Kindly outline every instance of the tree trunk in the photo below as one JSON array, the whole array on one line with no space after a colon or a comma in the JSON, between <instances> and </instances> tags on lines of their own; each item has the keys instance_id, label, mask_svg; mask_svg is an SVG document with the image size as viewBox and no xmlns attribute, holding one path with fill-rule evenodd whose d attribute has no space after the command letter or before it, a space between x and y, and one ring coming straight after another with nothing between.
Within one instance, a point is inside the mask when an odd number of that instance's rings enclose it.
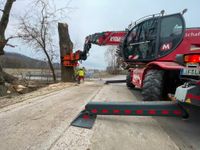
<instances>
[{"instance_id":1,"label":"tree trunk","mask_svg":"<svg viewBox=\"0 0 200 150\"><path fill-rule=\"evenodd\" d=\"M5 85L5 79L4 81L3 71L0 65L0 96L3 96L7 94L7 89Z\"/></svg>"},{"instance_id":2,"label":"tree trunk","mask_svg":"<svg viewBox=\"0 0 200 150\"><path fill-rule=\"evenodd\" d=\"M68 30L68 25L65 23L58 23L59 40L60 49L61 63L61 81L66 82L74 82L75 80L74 71L74 67L64 67L62 64L62 58L67 54L71 53L73 48L73 43L71 42Z\"/></svg>"},{"instance_id":3,"label":"tree trunk","mask_svg":"<svg viewBox=\"0 0 200 150\"><path fill-rule=\"evenodd\" d=\"M47 52L45 48L43 48L43 49L48 60L48 63L53 76L53 81L56 82L56 77L54 68L48 53Z\"/></svg>"},{"instance_id":4,"label":"tree trunk","mask_svg":"<svg viewBox=\"0 0 200 150\"><path fill-rule=\"evenodd\" d=\"M2 16L0 22L0 55L3 55L4 53L4 48L7 42L7 40L5 38L5 31L7 27L9 19L10 13L13 3L15 0L7 0L6 4L5 4Z\"/></svg>"},{"instance_id":5,"label":"tree trunk","mask_svg":"<svg viewBox=\"0 0 200 150\"><path fill-rule=\"evenodd\" d=\"M8 40L5 39L5 31L7 27L9 20L10 13L13 3L16 0L7 0L5 5L4 8L2 16L0 22L0 55L4 55L4 48L8 41ZM6 76L6 75L3 71L1 65L0 66L0 96L3 96L7 94L7 89L5 85L5 81L4 76Z\"/></svg>"},{"instance_id":6,"label":"tree trunk","mask_svg":"<svg viewBox=\"0 0 200 150\"><path fill-rule=\"evenodd\" d=\"M56 76L55 71L53 65L51 61L47 61L49 62L50 69L52 73L53 77L53 81L56 82Z\"/></svg>"}]
</instances>

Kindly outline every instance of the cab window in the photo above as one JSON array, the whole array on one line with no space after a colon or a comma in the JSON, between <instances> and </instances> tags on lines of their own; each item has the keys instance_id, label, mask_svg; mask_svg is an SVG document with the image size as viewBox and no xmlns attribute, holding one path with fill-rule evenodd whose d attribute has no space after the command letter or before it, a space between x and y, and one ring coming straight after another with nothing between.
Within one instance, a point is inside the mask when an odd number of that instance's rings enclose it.
<instances>
[{"instance_id":1,"label":"cab window","mask_svg":"<svg viewBox=\"0 0 200 150\"><path fill-rule=\"evenodd\" d=\"M173 16L163 17L161 20L161 26L160 35L159 40L160 38L159 47L159 51L158 55L161 56L162 56L168 53L172 50L176 48L182 39L184 28L184 23L180 16L179 15L175 15Z\"/></svg>"},{"instance_id":2,"label":"cab window","mask_svg":"<svg viewBox=\"0 0 200 150\"><path fill-rule=\"evenodd\" d=\"M153 18L145 21L139 24L132 29L127 38L126 45L125 54L126 58L130 60L145 59L153 58L155 55L155 48L157 29L158 22L157 18Z\"/></svg>"}]
</instances>

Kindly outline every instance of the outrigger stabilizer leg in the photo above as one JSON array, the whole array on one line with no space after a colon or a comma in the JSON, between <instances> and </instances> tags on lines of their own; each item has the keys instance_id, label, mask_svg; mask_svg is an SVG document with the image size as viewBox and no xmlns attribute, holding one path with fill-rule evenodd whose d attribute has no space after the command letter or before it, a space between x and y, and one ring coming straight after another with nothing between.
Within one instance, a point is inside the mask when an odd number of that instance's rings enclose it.
<instances>
[{"instance_id":1,"label":"outrigger stabilizer leg","mask_svg":"<svg viewBox=\"0 0 200 150\"><path fill-rule=\"evenodd\" d=\"M173 101L167 102L163 102L159 101L157 102L152 102L103 102L90 102L86 105L84 110L72 121L71 125L74 126L78 127L91 129L93 126L95 122L97 115L112 115L131 116L154 116L175 117L180 117L187 118L190 116L184 108L182 103L178 102L171 102Z\"/></svg>"},{"instance_id":2,"label":"outrigger stabilizer leg","mask_svg":"<svg viewBox=\"0 0 200 150\"><path fill-rule=\"evenodd\" d=\"M127 81L125 80L108 80L104 82L106 83L104 84L117 83L125 83Z\"/></svg>"}]
</instances>

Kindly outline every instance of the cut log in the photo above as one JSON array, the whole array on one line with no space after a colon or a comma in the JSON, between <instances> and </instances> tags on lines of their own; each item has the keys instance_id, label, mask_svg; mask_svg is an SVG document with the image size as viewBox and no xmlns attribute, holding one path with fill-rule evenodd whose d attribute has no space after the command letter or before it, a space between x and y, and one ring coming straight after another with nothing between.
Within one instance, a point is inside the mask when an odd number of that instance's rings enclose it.
<instances>
[{"instance_id":1,"label":"cut log","mask_svg":"<svg viewBox=\"0 0 200 150\"><path fill-rule=\"evenodd\" d=\"M12 87L16 90L15 91L21 94L23 94L28 93L29 89L26 87L22 85L15 85Z\"/></svg>"}]
</instances>

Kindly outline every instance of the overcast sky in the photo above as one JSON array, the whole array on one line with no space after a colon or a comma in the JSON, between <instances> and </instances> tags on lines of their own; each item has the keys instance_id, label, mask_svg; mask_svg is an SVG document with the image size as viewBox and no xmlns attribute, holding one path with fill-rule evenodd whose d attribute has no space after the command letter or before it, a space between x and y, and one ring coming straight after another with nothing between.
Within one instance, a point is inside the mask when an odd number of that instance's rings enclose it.
<instances>
[{"instance_id":1,"label":"overcast sky","mask_svg":"<svg viewBox=\"0 0 200 150\"><path fill-rule=\"evenodd\" d=\"M188 8L188 12L184 15L186 22L186 27L200 27L200 11L199 7L200 1L198 0L71 0L70 5L74 10L69 13L67 18L61 21L69 23L69 27L70 35L72 40L75 44L75 50L83 48L84 41L86 36L97 32L108 31L114 31L123 30L133 21L150 14L157 13L164 9L167 14L181 12L184 8ZM106 66L106 62L104 58L104 54L107 47L101 47L93 45L90 51L90 55L87 60L82 64L85 66L91 68L104 69ZM13 7L11 16L9 28L11 32L14 25L16 27L16 16L23 13L23 11L29 7L30 0L16 0ZM21 46L19 45L15 48L7 48L6 51L18 52L26 55L32 57L32 56L37 57L36 53L27 47ZM61 7L67 4L67 0L55 0L57 7ZM58 36L55 37L58 38Z\"/></svg>"}]
</instances>

